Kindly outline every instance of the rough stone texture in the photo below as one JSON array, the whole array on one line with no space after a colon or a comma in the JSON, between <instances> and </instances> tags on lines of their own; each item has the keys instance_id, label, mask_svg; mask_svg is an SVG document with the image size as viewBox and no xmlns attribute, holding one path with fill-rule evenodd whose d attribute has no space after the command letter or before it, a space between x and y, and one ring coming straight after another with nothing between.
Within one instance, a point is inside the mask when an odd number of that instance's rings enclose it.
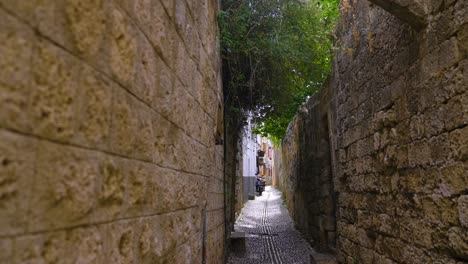
<instances>
[{"instance_id":1,"label":"rough stone texture","mask_svg":"<svg viewBox=\"0 0 468 264\"><path fill-rule=\"evenodd\" d=\"M427 24L422 29L402 21L398 10L388 9L391 13L367 1L345 0L340 5L342 17L337 30L337 49L332 72L327 85L304 105L290 126L282 145L282 157L280 186L285 194L288 207L299 229L307 233L318 249L330 249L330 240L323 240L322 235L335 226L337 258L342 263L463 263L468 261L466 199L468 184L467 163L468 85L467 36L468 8L466 0L440 1L409 1L431 6L424 18ZM335 208L336 221L327 228L326 212L330 212ZM327 193L336 194L336 200L325 199ZM323 175L332 175L332 181L328 183ZM329 157L321 155L329 148ZM406 1L386 1L402 3ZM317 222L323 225L317 228Z\"/></svg>"},{"instance_id":2,"label":"rough stone texture","mask_svg":"<svg viewBox=\"0 0 468 264\"><path fill-rule=\"evenodd\" d=\"M323 93L314 97L305 104L287 131L287 136L282 143L279 175L284 175L279 180L279 186L282 190L290 213L298 228L308 239L312 245L323 251L334 251L336 242L335 207L335 193L333 187L328 122L327 117L321 114L327 111L314 102L328 101L328 93Z\"/></svg>"},{"instance_id":3,"label":"rough stone texture","mask_svg":"<svg viewBox=\"0 0 468 264\"><path fill-rule=\"evenodd\" d=\"M216 0L190 1L144 0L24 1L0 0L0 248L0 263L202 263L222 263L224 255L225 227L223 161L223 145L216 145L215 133L222 133L222 93L216 19L218 4Z\"/></svg>"},{"instance_id":4,"label":"rough stone texture","mask_svg":"<svg viewBox=\"0 0 468 264\"><path fill-rule=\"evenodd\" d=\"M433 11L437 12L439 7L443 1L439 0L429 1L413 0L370 0L404 21L416 28L419 29L427 25L426 16Z\"/></svg>"}]
</instances>

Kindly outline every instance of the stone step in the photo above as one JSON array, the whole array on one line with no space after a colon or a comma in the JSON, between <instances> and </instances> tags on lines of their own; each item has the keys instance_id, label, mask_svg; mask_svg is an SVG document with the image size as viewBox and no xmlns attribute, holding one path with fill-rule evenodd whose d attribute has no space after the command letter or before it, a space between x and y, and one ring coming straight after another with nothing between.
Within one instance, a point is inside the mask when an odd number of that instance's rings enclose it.
<instances>
[{"instance_id":1,"label":"stone step","mask_svg":"<svg viewBox=\"0 0 468 264\"><path fill-rule=\"evenodd\" d=\"M231 232L231 240L230 238L231 243L231 247L232 251L239 255L241 255L245 254L246 248L246 236L245 232Z\"/></svg>"},{"instance_id":2,"label":"stone step","mask_svg":"<svg viewBox=\"0 0 468 264\"><path fill-rule=\"evenodd\" d=\"M329 254L316 252L315 250L311 249L310 257L311 261L310 263L313 264L335 264L339 263L336 261L336 256Z\"/></svg>"}]
</instances>

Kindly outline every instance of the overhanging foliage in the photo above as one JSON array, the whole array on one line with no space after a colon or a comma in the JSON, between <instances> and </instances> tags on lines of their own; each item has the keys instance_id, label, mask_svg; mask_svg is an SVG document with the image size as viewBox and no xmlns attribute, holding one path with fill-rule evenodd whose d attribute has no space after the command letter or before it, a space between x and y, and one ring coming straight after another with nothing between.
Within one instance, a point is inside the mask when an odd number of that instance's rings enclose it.
<instances>
[{"instance_id":1,"label":"overhanging foliage","mask_svg":"<svg viewBox=\"0 0 468 264\"><path fill-rule=\"evenodd\" d=\"M325 80L330 70L332 40L331 36L338 14L338 8L339 0L320 0L316 1L302 0L224 0L219 15L223 61L223 78L227 111L242 119L242 114L249 110L255 113L256 132L277 142L284 136L288 124L294 116L298 108L307 97L317 91Z\"/></svg>"}]
</instances>

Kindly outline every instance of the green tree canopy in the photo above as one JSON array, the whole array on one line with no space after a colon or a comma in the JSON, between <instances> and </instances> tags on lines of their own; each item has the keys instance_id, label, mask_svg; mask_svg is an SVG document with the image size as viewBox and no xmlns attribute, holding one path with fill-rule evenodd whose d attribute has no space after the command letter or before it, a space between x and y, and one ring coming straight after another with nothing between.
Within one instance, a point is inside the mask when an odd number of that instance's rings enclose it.
<instances>
[{"instance_id":1,"label":"green tree canopy","mask_svg":"<svg viewBox=\"0 0 468 264\"><path fill-rule=\"evenodd\" d=\"M269 137L278 142L284 135L288 124L294 116L299 106L305 101L306 97L317 91L325 80L330 70L332 40L331 36L338 14L338 0L224 0L222 4L222 10L219 15L223 61L223 78L225 93L225 101L228 112L241 114L249 110L255 113L256 132Z\"/></svg>"}]
</instances>

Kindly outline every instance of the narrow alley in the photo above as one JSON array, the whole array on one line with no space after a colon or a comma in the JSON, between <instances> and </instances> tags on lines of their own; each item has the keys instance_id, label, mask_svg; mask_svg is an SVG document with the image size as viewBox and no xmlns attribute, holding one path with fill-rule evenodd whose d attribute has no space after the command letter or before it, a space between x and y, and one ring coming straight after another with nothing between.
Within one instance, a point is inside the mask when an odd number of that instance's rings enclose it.
<instances>
[{"instance_id":1,"label":"narrow alley","mask_svg":"<svg viewBox=\"0 0 468 264\"><path fill-rule=\"evenodd\" d=\"M42 263L47 264L244 264L468 264L468 0L0 0L0 264Z\"/></svg>"},{"instance_id":2,"label":"narrow alley","mask_svg":"<svg viewBox=\"0 0 468 264\"><path fill-rule=\"evenodd\" d=\"M235 234L239 237L233 246L233 249L228 259L228 263L233 264L256 263L311 263L311 255L314 256L315 261L322 260L333 260L324 255L315 253L315 252L301 235L294 227L294 224L283 202L280 191L271 187L266 187L265 191L262 195L246 203L235 225ZM246 237L244 242L242 237Z\"/></svg>"}]
</instances>

